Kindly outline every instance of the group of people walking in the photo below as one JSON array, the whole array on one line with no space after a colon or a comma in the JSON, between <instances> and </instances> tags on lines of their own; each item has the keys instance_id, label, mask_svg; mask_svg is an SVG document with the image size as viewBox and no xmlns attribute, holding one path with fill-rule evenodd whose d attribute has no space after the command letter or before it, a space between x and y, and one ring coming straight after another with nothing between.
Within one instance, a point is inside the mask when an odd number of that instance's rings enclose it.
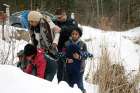
<instances>
[{"instance_id":1,"label":"group of people walking","mask_svg":"<svg viewBox=\"0 0 140 93\"><path fill-rule=\"evenodd\" d=\"M51 81L53 80L55 74L57 73L58 84L61 81L65 81L70 85L68 86L73 87L75 83L76 84L78 85L78 89L79 87L83 93L86 93L86 91L83 84L83 75L85 67L85 59L88 58L82 55L87 53L87 49L86 45L80 38L82 35L82 30L79 26L78 28L78 24L75 20L68 17L64 9L57 8L55 12L56 20L52 21L50 17L48 16L43 16L40 12L36 11L30 11L28 15L29 29L29 31L31 39L31 43L25 45L24 50L23 50L18 53L19 61L17 66L21 68L25 73L31 74L44 79Z\"/></svg>"}]
</instances>

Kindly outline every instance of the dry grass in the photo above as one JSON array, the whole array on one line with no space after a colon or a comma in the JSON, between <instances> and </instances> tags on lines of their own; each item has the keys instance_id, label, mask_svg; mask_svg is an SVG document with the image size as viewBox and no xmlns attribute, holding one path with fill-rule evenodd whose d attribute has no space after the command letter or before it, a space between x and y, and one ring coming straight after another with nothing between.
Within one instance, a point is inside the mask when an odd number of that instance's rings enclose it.
<instances>
[{"instance_id":1,"label":"dry grass","mask_svg":"<svg viewBox=\"0 0 140 93\"><path fill-rule=\"evenodd\" d=\"M111 30L111 26L112 24L110 19L108 18L110 17L103 17L105 16L101 17L99 23L98 24L99 28L105 31L107 31Z\"/></svg>"},{"instance_id":2,"label":"dry grass","mask_svg":"<svg viewBox=\"0 0 140 93\"><path fill-rule=\"evenodd\" d=\"M132 77L132 80L128 81L128 77L125 75L125 71L123 66L119 64L112 64L110 60L109 55L107 51L107 49L103 48L102 51L102 55L100 59L100 62L99 67L96 73L95 72L93 83L99 85L99 93L138 93L137 89L136 91L136 86L137 84L136 83L138 79L135 78L134 80Z\"/></svg>"}]
</instances>

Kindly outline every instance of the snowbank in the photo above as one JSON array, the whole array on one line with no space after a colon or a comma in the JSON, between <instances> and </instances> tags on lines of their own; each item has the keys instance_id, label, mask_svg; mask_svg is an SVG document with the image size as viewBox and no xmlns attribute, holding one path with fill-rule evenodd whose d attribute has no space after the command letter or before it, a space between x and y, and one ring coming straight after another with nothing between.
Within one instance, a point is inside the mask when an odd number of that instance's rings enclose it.
<instances>
[{"instance_id":1,"label":"snowbank","mask_svg":"<svg viewBox=\"0 0 140 93\"><path fill-rule=\"evenodd\" d=\"M77 88L71 88L64 82L62 82L58 85L56 84L43 79L35 77L36 76L29 75L23 72L19 69L13 66L7 65L0 65L0 75L1 73L0 82L1 82L0 85L0 92L3 93L81 93L81 91Z\"/></svg>"},{"instance_id":2,"label":"snowbank","mask_svg":"<svg viewBox=\"0 0 140 93\"><path fill-rule=\"evenodd\" d=\"M132 41L132 42L136 43L140 45L140 27L136 27L138 28L131 29L127 31L122 33L122 36L127 39Z\"/></svg>"}]
</instances>

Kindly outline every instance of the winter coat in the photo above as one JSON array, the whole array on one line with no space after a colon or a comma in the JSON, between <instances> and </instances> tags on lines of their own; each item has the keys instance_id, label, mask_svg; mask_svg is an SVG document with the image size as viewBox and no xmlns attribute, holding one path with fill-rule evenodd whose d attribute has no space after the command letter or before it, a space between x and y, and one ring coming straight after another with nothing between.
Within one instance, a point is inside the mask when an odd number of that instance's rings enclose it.
<instances>
[{"instance_id":1,"label":"winter coat","mask_svg":"<svg viewBox=\"0 0 140 93\"><path fill-rule=\"evenodd\" d=\"M53 43L54 43L58 44L59 38L59 32L54 32L53 29L56 25L52 22L50 18L49 17L47 18L42 18L39 23L36 27L31 26L30 29L30 34L32 43L36 46L38 47L36 48L43 48L48 49L48 46L46 46L49 45L49 46ZM44 33L46 38L47 38L47 41L47 42L50 43L46 45L45 43L46 40L44 41L43 37L40 33L40 32L42 29Z\"/></svg>"},{"instance_id":2,"label":"winter coat","mask_svg":"<svg viewBox=\"0 0 140 93\"><path fill-rule=\"evenodd\" d=\"M83 41L79 40L76 42L74 43L71 39L65 43L65 46L69 46L74 44L78 47L76 48L76 47L72 50L71 48L70 51L76 51L77 49L77 52L79 52L81 56L82 51L83 52L87 52L87 47L85 43ZM80 68L80 72L83 73L85 69L85 60L81 58L80 62L81 60Z\"/></svg>"},{"instance_id":3,"label":"winter coat","mask_svg":"<svg viewBox=\"0 0 140 93\"><path fill-rule=\"evenodd\" d=\"M87 52L87 48L85 43L82 41L80 39L75 42L73 42L70 38L70 40L66 42L65 46L65 50L64 48L66 55L65 53L67 60L66 66L66 70L68 81L67 81L69 85L69 86L73 87L75 83L76 85L77 83L78 88L79 88L83 91L85 90L83 84L83 75L85 66L85 62L83 58L85 58L82 56L84 55L82 54ZM79 59L75 59L73 56L74 53L78 53L80 56L80 58Z\"/></svg>"},{"instance_id":4,"label":"winter coat","mask_svg":"<svg viewBox=\"0 0 140 93\"><path fill-rule=\"evenodd\" d=\"M75 59L73 58L73 54L76 53L78 53L80 56L80 48L75 44L71 44L67 46L66 47L66 59L67 57L66 66L66 71L68 80L68 84L70 82L77 83L75 82L79 81L80 77L80 70L81 64L81 60ZM70 63L71 62L73 63Z\"/></svg>"},{"instance_id":5,"label":"winter coat","mask_svg":"<svg viewBox=\"0 0 140 93\"><path fill-rule=\"evenodd\" d=\"M66 18L68 19L64 22L60 22L56 20L53 22L61 28L61 29L59 41L58 46L58 50L61 51L63 50L61 49L65 46L65 42L68 41L71 34L71 32L73 28L78 26L77 22L74 20L70 18Z\"/></svg>"},{"instance_id":6,"label":"winter coat","mask_svg":"<svg viewBox=\"0 0 140 93\"><path fill-rule=\"evenodd\" d=\"M47 63L44 55L45 51L42 49L38 49L37 51L37 55L33 58L35 59L32 59L30 64L28 64L25 70L24 71L24 72L35 75L36 76L42 78L44 78L45 74L45 71ZM37 69L34 69L35 68ZM35 70L37 71L34 71Z\"/></svg>"}]
</instances>

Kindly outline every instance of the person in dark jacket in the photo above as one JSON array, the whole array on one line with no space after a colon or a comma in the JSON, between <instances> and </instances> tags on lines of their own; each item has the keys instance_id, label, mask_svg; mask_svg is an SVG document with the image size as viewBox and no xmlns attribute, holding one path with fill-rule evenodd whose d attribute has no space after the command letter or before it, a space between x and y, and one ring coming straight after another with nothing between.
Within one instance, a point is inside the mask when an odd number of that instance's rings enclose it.
<instances>
[{"instance_id":1,"label":"person in dark jacket","mask_svg":"<svg viewBox=\"0 0 140 93\"><path fill-rule=\"evenodd\" d=\"M55 10L57 11L55 13L56 17L56 20L54 21L55 25L59 26L61 29L59 41L58 46L58 51L61 52L62 52L62 48L65 46L65 42L68 41L69 38L72 30L73 28L78 26L77 22L73 19L72 19L69 17L67 15L64 9L59 8ZM62 80L66 81L66 76L64 74L65 70L64 72L64 64L60 59L58 62L58 69L57 76L58 82L62 81Z\"/></svg>"},{"instance_id":2,"label":"person in dark jacket","mask_svg":"<svg viewBox=\"0 0 140 93\"><path fill-rule=\"evenodd\" d=\"M66 40L67 42L69 38L72 30L74 27L78 27L78 25L76 21L77 20L71 19L73 18L68 17L64 9L58 8L58 10L57 8L55 12L56 18L55 22L54 20L55 25L59 26L61 29L59 41L58 46L58 50L62 51L63 46L64 47Z\"/></svg>"},{"instance_id":3,"label":"person in dark jacket","mask_svg":"<svg viewBox=\"0 0 140 93\"><path fill-rule=\"evenodd\" d=\"M83 93L85 93L85 90L83 84L83 76L85 65L85 59L83 59L82 53L83 53L87 52L87 48L85 43L84 42L80 40L80 38L82 35L82 31L81 29L77 27L78 28L75 28L72 30L71 37L65 44L65 50L64 48L66 55L67 61L66 65L66 69L68 80L68 84L72 87L75 85L73 84L77 84L79 88L80 88Z\"/></svg>"}]
</instances>

